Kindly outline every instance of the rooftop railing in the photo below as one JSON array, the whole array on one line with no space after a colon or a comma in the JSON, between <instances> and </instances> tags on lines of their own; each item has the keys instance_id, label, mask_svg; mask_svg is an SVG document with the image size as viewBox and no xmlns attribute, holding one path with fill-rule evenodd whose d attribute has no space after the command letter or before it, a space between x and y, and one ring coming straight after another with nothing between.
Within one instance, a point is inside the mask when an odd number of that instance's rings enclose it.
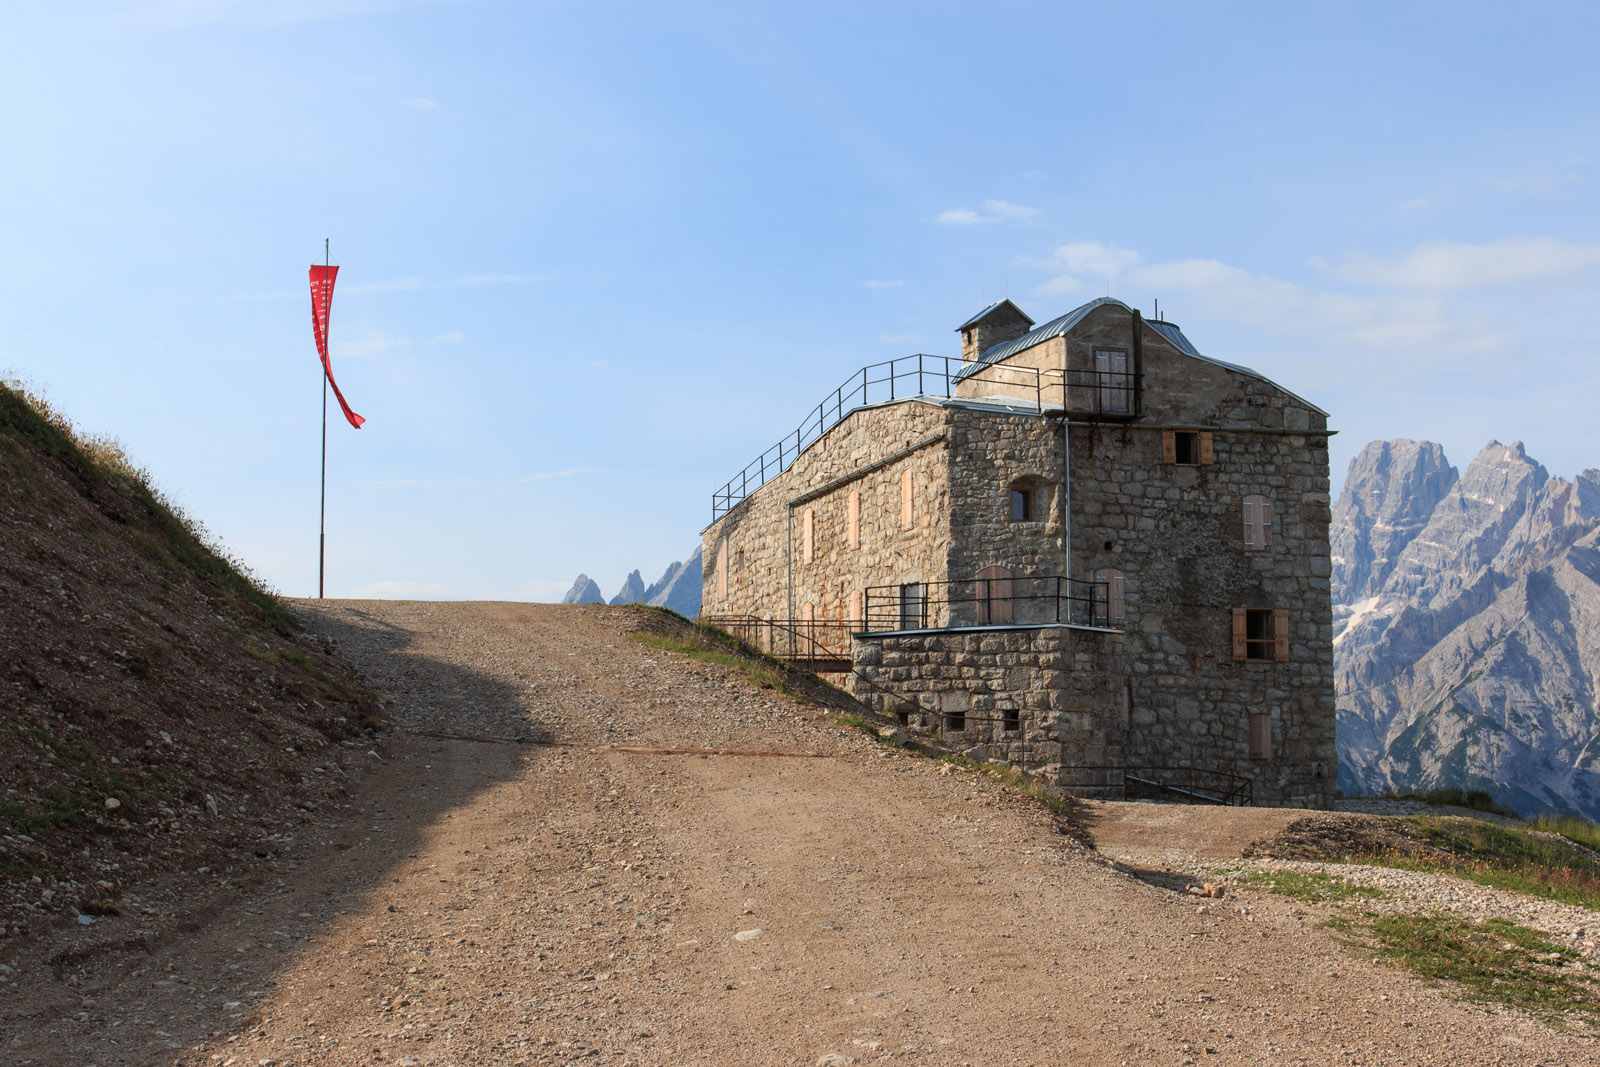
<instances>
[{"instance_id":1,"label":"rooftop railing","mask_svg":"<svg viewBox=\"0 0 1600 1067\"><path fill-rule=\"evenodd\" d=\"M729 513L750 494L787 470L806 449L846 416L863 407L917 397L967 398L997 400L1038 412L1050 409L1119 420L1138 416L1140 400L1139 376L1130 372L1045 370L1005 364L977 364L953 357L918 354L863 367L808 413L801 424L712 494L713 523Z\"/></svg>"}]
</instances>

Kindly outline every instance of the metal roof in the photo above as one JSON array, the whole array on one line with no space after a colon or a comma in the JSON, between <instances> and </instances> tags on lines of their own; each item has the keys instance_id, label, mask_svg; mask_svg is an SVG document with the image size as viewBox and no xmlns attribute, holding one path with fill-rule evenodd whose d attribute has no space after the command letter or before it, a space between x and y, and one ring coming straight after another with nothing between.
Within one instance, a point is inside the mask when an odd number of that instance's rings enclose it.
<instances>
[{"instance_id":1,"label":"metal roof","mask_svg":"<svg viewBox=\"0 0 1600 1067\"><path fill-rule=\"evenodd\" d=\"M1012 340L995 345L981 353L977 359L962 369L956 376L957 381L963 380L985 366L997 363L1049 339L1067 334L1093 311L1103 306L1112 305L1133 313L1134 309L1120 300L1101 296ZM1243 374L1269 384L1326 417L1327 412L1261 374L1253 369L1203 355L1175 324L1160 320L1144 319L1143 321L1183 354L1223 368ZM992 305L969 322L975 321L997 305Z\"/></svg>"},{"instance_id":2,"label":"metal roof","mask_svg":"<svg viewBox=\"0 0 1600 1067\"><path fill-rule=\"evenodd\" d=\"M957 332L971 325L980 321L1004 304L1009 304L1014 311L1030 325L1034 325L1034 320L1024 312L1008 298L1003 298L986 306L976 314L955 328Z\"/></svg>"}]
</instances>

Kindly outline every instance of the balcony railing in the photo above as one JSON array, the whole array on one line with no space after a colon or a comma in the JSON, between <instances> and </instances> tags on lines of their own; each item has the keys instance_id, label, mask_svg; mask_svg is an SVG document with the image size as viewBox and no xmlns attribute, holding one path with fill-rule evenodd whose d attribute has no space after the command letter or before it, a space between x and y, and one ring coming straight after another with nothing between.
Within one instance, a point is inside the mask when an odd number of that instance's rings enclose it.
<instances>
[{"instance_id":1,"label":"balcony railing","mask_svg":"<svg viewBox=\"0 0 1600 1067\"><path fill-rule=\"evenodd\" d=\"M911 583L867 588L864 599L865 631L870 632L986 626L1061 624L1104 626L1109 584L1055 576L981 578L929 583Z\"/></svg>"},{"instance_id":2,"label":"balcony railing","mask_svg":"<svg viewBox=\"0 0 1600 1067\"><path fill-rule=\"evenodd\" d=\"M753 492L789 468L808 447L852 412L866 406L919 396L1002 400L1040 413L1053 409L1074 417L1122 420L1140 415L1140 375L1121 371L1047 370L1004 364L977 364L956 358L919 354L863 367L808 413L798 428L775 444L713 494L713 523L724 516Z\"/></svg>"},{"instance_id":3,"label":"balcony railing","mask_svg":"<svg viewBox=\"0 0 1600 1067\"><path fill-rule=\"evenodd\" d=\"M766 619L747 615L702 616L698 621L718 628L738 638L757 650L811 670L828 671L848 670L851 659L851 632L860 627L843 620L800 620Z\"/></svg>"}]
</instances>

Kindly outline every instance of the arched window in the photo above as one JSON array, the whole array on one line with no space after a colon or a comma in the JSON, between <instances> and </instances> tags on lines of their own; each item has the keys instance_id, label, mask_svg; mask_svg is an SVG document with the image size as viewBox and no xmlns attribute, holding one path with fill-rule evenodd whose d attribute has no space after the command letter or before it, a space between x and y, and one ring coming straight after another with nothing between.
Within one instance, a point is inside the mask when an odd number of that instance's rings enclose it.
<instances>
[{"instance_id":1,"label":"arched window","mask_svg":"<svg viewBox=\"0 0 1600 1067\"><path fill-rule=\"evenodd\" d=\"M1126 579L1123 572L1115 568L1104 568L1094 572L1094 625L1115 627L1123 625L1126 619Z\"/></svg>"},{"instance_id":2,"label":"arched window","mask_svg":"<svg viewBox=\"0 0 1600 1067\"><path fill-rule=\"evenodd\" d=\"M802 518L802 553L803 561L809 563L813 561L815 548L815 518L813 509L807 508L804 512Z\"/></svg>"},{"instance_id":3,"label":"arched window","mask_svg":"<svg viewBox=\"0 0 1600 1067\"><path fill-rule=\"evenodd\" d=\"M861 540L860 531L861 493L857 490L851 492L848 499L847 514L847 541L849 549L859 549Z\"/></svg>"},{"instance_id":4,"label":"arched window","mask_svg":"<svg viewBox=\"0 0 1600 1067\"><path fill-rule=\"evenodd\" d=\"M1244 548L1248 551L1265 551L1272 547L1274 530L1273 505L1271 499L1262 495L1253 494L1243 497L1242 511Z\"/></svg>"},{"instance_id":5,"label":"arched window","mask_svg":"<svg viewBox=\"0 0 1600 1067\"><path fill-rule=\"evenodd\" d=\"M1010 625L1014 620L1012 593L1012 570L997 565L981 569L974 583L978 625Z\"/></svg>"}]
</instances>

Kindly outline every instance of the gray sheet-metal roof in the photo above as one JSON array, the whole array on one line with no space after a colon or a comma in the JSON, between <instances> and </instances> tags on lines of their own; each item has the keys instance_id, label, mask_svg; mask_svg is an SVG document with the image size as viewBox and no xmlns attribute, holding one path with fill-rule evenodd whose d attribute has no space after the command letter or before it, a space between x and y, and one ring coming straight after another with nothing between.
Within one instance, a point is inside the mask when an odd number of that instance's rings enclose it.
<instances>
[{"instance_id":1,"label":"gray sheet-metal roof","mask_svg":"<svg viewBox=\"0 0 1600 1067\"><path fill-rule=\"evenodd\" d=\"M1009 304L1013 311L1031 325L1035 324L1034 320L1024 312L1008 298L1003 298L986 306L976 314L954 329L958 332L973 324L982 320L1002 305Z\"/></svg>"},{"instance_id":2,"label":"gray sheet-metal roof","mask_svg":"<svg viewBox=\"0 0 1600 1067\"><path fill-rule=\"evenodd\" d=\"M1113 297L1101 297L1091 301L1057 318L1036 327L1021 337L992 346L979 355L978 359L961 370L956 377L959 382L977 372L984 366L991 365L1052 338L1065 335L1093 311L1102 306L1113 305L1132 313L1134 309ZM1274 386L1301 403L1325 416L1327 412L1251 368L1203 355L1175 324L1160 320L1144 319L1143 321L1174 347L1186 355L1220 367L1246 375Z\"/></svg>"}]
</instances>

